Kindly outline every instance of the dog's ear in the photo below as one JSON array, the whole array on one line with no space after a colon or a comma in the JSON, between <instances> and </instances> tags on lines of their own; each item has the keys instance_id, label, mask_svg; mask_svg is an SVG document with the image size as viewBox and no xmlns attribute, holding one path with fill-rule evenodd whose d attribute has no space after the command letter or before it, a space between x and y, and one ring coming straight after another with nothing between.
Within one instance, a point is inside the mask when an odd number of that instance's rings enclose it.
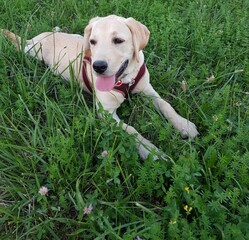
<instances>
[{"instance_id":1,"label":"dog's ear","mask_svg":"<svg viewBox=\"0 0 249 240\"><path fill-rule=\"evenodd\" d=\"M86 27L85 26L84 33L84 56L90 57L91 55L90 44L90 40L89 40L91 33L93 24L100 19L100 17L96 17L92 19L91 19Z\"/></svg>"},{"instance_id":2,"label":"dog's ear","mask_svg":"<svg viewBox=\"0 0 249 240\"><path fill-rule=\"evenodd\" d=\"M125 20L125 21L130 30L132 34L133 39L134 51L135 58L138 62L139 60L139 51L141 50L147 45L149 38L150 33L146 26L132 18L129 18Z\"/></svg>"}]
</instances>

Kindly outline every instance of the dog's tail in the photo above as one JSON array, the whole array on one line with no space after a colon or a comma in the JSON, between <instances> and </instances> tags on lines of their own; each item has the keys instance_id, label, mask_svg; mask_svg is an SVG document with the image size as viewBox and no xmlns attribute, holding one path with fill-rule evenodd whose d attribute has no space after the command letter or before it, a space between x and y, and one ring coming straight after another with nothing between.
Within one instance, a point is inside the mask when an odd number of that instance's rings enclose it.
<instances>
[{"instance_id":1,"label":"dog's tail","mask_svg":"<svg viewBox=\"0 0 249 240\"><path fill-rule=\"evenodd\" d=\"M8 30L4 29L0 29L0 33L10 39L17 50L20 51L20 49L21 51L22 41L21 37Z\"/></svg>"}]
</instances>

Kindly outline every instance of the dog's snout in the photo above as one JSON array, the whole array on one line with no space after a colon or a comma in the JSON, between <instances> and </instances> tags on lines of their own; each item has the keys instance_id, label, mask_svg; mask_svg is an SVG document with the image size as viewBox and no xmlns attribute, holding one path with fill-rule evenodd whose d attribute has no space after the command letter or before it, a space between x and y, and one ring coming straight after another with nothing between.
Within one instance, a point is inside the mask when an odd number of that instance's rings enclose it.
<instances>
[{"instance_id":1,"label":"dog's snout","mask_svg":"<svg viewBox=\"0 0 249 240\"><path fill-rule=\"evenodd\" d=\"M108 66L107 62L106 61L98 60L100 61L95 61L93 64L93 68L97 73L101 74L105 72L107 70Z\"/></svg>"}]
</instances>

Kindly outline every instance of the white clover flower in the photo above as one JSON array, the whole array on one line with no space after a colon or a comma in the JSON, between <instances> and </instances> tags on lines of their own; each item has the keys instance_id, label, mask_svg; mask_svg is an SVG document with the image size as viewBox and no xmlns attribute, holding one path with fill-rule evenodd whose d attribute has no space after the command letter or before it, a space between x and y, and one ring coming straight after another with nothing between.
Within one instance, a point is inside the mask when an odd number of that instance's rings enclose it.
<instances>
[{"instance_id":1,"label":"white clover flower","mask_svg":"<svg viewBox=\"0 0 249 240\"><path fill-rule=\"evenodd\" d=\"M108 153L105 149L101 154L101 155L103 158L107 157Z\"/></svg>"},{"instance_id":2,"label":"white clover flower","mask_svg":"<svg viewBox=\"0 0 249 240\"><path fill-rule=\"evenodd\" d=\"M89 215L91 213L93 209L93 205L91 203L89 206L84 208L84 213L85 215Z\"/></svg>"},{"instance_id":3,"label":"white clover flower","mask_svg":"<svg viewBox=\"0 0 249 240\"><path fill-rule=\"evenodd\" d=\"M47 187L43 186L39 189L39 194L43 196L45 196L48 192L49 191Z\"/></svg>"}]
</instances>

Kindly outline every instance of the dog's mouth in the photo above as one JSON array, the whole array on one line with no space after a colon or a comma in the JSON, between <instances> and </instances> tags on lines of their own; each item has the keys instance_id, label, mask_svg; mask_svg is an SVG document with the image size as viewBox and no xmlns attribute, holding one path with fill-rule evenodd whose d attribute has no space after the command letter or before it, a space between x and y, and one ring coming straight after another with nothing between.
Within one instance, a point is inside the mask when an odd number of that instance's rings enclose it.
<instances>
[{"instance_id":1,"label":"dog's mouth","mask_svg":"<svg viewBox=\"0 0 249 240\"><path fill-rule=\"evenodd\" d=\"M116 77L116 81L119 80L120 76L122 76L128 65L129 61L130 60L126 60L121 66L115 76Z\"/></svg>"},{"instance_id":2,"label":"dog's mouth","mask_svg":"<svg viewBox=\"0 0 249 240\"><path fill-rule=\"evenodd\" d=\"M96 82L95 84L96 88L100 91L107 92L111 91L119 81L120 77L124 74L124 72L128 66L129 62L129 60L126 60L121 66L115 75L109 76L107 76L101 75L96 78Z\"/></svg>"}]
</instances>

